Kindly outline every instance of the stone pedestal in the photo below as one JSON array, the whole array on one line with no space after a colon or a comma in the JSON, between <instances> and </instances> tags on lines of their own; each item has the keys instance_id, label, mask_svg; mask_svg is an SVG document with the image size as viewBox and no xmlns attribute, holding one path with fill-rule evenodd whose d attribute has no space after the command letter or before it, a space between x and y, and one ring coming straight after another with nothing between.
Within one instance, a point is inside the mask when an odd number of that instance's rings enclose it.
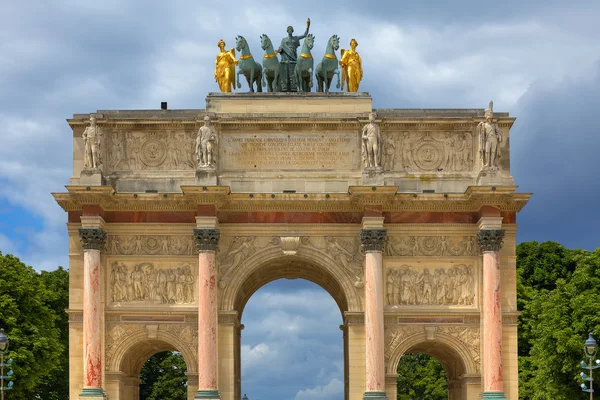
<instances>
[{"instance_id":1,"label":"stone pedestal","mask_svg":"<svg viewBox=\"0 0 600 400\"><path fill-rule=\"evenodd\" d=\"M365 252L365 311L366 389L363 399L388 400L385 390L384 340L383 289L382 253L386 234L385 229L371 228L361 230L360 238Z\"/></svg>"},{"instance_id":2,"label":"stone pedestal","mask_svg":"<svg viewBox=\"0 0 600 400\"><path fill-rule=\"evenodd\" d=\"M500 229L482 229L476 234L483 253L483 331L482 339L483 345L482 367L483 381L483 394L482 398L505 399L503 385L502 350L502 318L500 276L500 250L504 236L504 231Z\"/></svg>"},{"instance_id":3,"label":"stone pedestal","mask_svg":"<svg viewBox=\"0 0 600 400\"><path fill-rule=\"evenodd\" d=\"M102 361L102 328L101 323L102 313L100 278L100 252L104 246L106 234L101 228L81 228L79 232L84 252L84 273L83 310L83 344L84 358L83 373L84 377L83 388L79 398L91 399L105 399L102 383L103 366Z\"/></svg>"},{"instance_id":4,"label":"stone pedestal","mask_svg":"<svg viewBox=\"0 0 600 400\"><path fill-rule=\"evenodd\" d=\"M100 169L96 168L94 169L85 169L81 171L80 176L80 184L82 185L97 186L101 186L105 184L105 180Z\"/></svg>"},{"instance_id":5,"label":"stone pedestal","mask_svg":"<svg viewBox=\"0 0 600 400\"><path fill-rule=\"evenodd\" d=\"M384 177L383 170L380 168L377 169L371 168L364 170L362 176L362 186L384 186Z\"/></svg>"},{"instance_id":6,"label":"stone pedestal","mask_svg":"<svg viewBox=\"0 0 600 400\"><path fill-rule=\"evenodd\" d=\"M217 178L216 171L214 167L200 167L196 169L196 184L200 186L217 186Z\"/></svg>"},{"instance_id":7,"label":"stone pedestal","mask_svg":"<svg viewBox=\"0 0 600 400\"><path fill-rule=\"evenodd\" d=\"M198 274L198 389L195 399L221 399L218 389L217 376L217 297L215 255L220 235L219 229L214 228L195 228L194 232L196 248L198 252L199 267Z\"/></svg>"}]
</instances>

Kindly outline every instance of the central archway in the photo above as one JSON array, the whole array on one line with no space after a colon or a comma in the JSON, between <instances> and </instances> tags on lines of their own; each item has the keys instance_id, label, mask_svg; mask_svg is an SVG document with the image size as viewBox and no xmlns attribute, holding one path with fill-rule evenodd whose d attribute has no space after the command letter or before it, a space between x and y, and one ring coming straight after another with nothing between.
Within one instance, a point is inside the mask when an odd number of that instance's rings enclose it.
<instances>
[{"instance_id":1,"label":"central archway","mask_svg":"<svg viewBox=\"0 0 600 400\"><path fill-rule=\"evenodd\" d=\"M247 303L242 320L244 327L241 338L241 357L242 371L241 378L242 394L247 394L249 398L273 398L291 400L297 398L322 398L325 394L329 400L342 400L344 395L344 369L343 334L339 327L343 321L338 306L330 295L321 287L311 282L301 279L281 279L269 283L259 289Z\"/></svg>"},{"instance_id":2,"label":"central archway","mask_svg":"<svg viewBox=\"0 0 600 400\"><path fill-rule=\"evenodd\" d=\"M234 311L241 322L244 310L251 296L263 286L278 279L303 279L319 286L331 295L338 307L343 319L348 311L360 311L362 306L362 299L360 295L360 285L356 285L358 278L332 259L325 253L314 251L306 251L290 256L282 256L281 249L268 249L249 258L244 264L244 268L240 269L224 288L221 299L221 310ZM234 334L235 398L241 398L241 332L244 326L239 326L238 333ZM348 337L346 324L341 326L343 333L344 365L344 398L348 399Z\"/></svg>"}]
</instances>

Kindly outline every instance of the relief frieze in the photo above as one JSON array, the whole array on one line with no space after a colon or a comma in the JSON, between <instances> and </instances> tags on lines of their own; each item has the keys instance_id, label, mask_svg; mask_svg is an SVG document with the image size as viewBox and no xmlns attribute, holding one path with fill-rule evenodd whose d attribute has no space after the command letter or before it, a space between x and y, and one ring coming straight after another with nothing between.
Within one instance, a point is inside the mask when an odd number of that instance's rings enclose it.
<instances>
[{"instance_id":1,"label":"relief frieze","mask_svg":"<svg viewBox=\"0 0 600 400\"><path fill-rule=\"evenodd\" d=\"M400 237L394 236L387 236L383 255L392 257L397 256L476 256L480 254L478 246L476 244L476 238L471 236L456 237L446 236L404 236Z\"/></svg>"},{"instance_id":2,"label":"relief frieze","mask_svg":"<svg viewBox=\"0 0 600 400\"><path fill-rule=\"evenodd\" d=\"M116 255L195 255L194 245L193 241L194 239L192 235L181 236L171 235L108 235L108 245L106 246L107 254Z\"/></svg>"},{"instance_id":3,"label":"relief frieze","mask_svg":"<svg viewBox=\"0 0 600 400\"><path fill-rule=\"evenodd\" d=\"M157 263L145 262L139 263L114 261L111 265L109 279L110 299L114 306L124 303L131 305L186 305L195 303L196 293L196 277L195 272L197 268L193 268L190 263L177 263L163 262Z\"/></svg>"},{"instance_id":4,"label":"relief frieze","mask_svg":"<svg viewBox=\"0 0 600 400\"><path fill-rule=\"evenodd\" d=\"M168 170L190 170L196 167L196 159L195 136L194 132L166 132L112 131L108 142L108 167L110 171Z\"/></svg>"},{"instance_id":5,"label":"relief frieze","mask_svg":"<svg viewBox=\"0 0 600 400\"><path fill-rule=\"evenodd\" d=\"M473 306L475 302L476 280L472 266L461 264L446 268L442 267L436 268L432 271L428 268L418 268L408 265L397 267L387 268L386 281L386 298L387 304L395 306L410 306L431 305L444 306L448 305L461 306Z\"/></svg>"},{"instance_id":6,"label":"relief frieze","mask_svg":"<svg viewBox=\"0 0 600 400\"><path fill-rule=\"evenodd\" d=\"M470 172L474 170L474 135L470 132L447 132L443 133L425 132L390 132L384 133L383 146L383 171L428 172L432 173L449 172Z\"/></svg>"}]
</instances>

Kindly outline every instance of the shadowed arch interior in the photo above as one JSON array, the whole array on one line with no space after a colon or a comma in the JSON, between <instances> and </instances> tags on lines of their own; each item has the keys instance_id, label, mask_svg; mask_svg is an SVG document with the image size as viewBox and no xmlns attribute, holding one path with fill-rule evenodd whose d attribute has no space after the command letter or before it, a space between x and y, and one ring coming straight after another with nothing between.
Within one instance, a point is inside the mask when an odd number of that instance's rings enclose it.
<instances>
[{"instance_id":1,"label":"shadowed arch interior","mask_svg":"<svg viewBox=\"0 0 600 400\"><path fill-rule=\"evenodd\" d=\"M328 272L321 267L311 263L292 257L273 261L266 263L251 273L245 280L238 291L234 304L234 309L239 311L240 321L244 309L251 296L260 288L270 282L280 279L304 279L320 286L330 294L338 306L342 315L348 310L348 302L342 288L335 278Z\"/></svg>"},{"instance_id":2,"label":"shadowed arch interior","mask_svg":"<svg viewBox=\"0 0 600 400\"><path fill-rule=\"evenodd\" d=\"M430 355L438 360L444 368L447 374L449 380L455 380L466 373L467 371L460 355L448 345L434 341L423 341L409 348L404 354L419 353ZM396 366L396 371L398 367Z\"/></svg>"},{"instance_id":3,"label":"shadowed arch interior","mask_svg":"<svg viewBox=\"0 0 600 400\"><path fill-rule=\"evenodd\" d=\"M121 361L120 370L130 376L139 376L140 373L143 366L149 358L158 353L165 351L180 351L174 347L174 346L163 340L153 339L149 339L144 341L140 341L129 349ZM184 360L189 370L190 361L186 360L184 355Z\"/></svg>"}]
</instances>

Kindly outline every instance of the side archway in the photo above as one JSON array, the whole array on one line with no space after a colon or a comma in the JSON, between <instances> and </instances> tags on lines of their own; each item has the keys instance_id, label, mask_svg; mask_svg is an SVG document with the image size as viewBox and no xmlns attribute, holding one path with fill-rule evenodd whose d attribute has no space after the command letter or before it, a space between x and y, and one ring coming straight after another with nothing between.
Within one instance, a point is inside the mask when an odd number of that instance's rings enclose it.
<instances>
[{"instance_id":1,"label":"side archway","mask_svg":"<svg viewBox=\"0 0 600 400\"><path fill-rule=\"evenodd\" d=\"M139 398L139 377L143 364L153 355L165 351L176 351L181 354L186 364L188 379L188 397L195 395L197 374L197 334L192 333L198 330L182 324L173 329L174 325L160 324L157 329L148 329L145 325L121 327L117 325L111 328L119 332L125 329L129 334L114 343L113 347L107 348L106 355L106 391L111 399L126 400Z\"/></svg>"},{"instance_id":2,"label":"side archway","mask_svg":"<svg viewBox=\"0 0 600 400\"><path fill-rule=\"evenodd\" d=\"M476 335L470 328L464 328L461 332L470 332L475 338L472 343L467 343L461 338L446 332L414 327L407 335L402 335L402 328L391 335L392 340L387 343L386 372L387 376L396 376L401 357L406 354L413 353L421 353L429 355L437 359L445 369L448 379L449 399L471 399L480 394L480 364L478 331ZM393 392L397 391L394 385ZM455 330L460 333L460 328ZM451 328L448 332L454 332Z\"/></svg>"},{"instance_id":3,"label":"side archway","mask_svg":"<svg viewBox=\"0 0 600 400\"><path fill-rule=\"evenodd\" d=\"M479 373L479 362L478 353L474 353L467 345L457 338L449 334L437 332L433 337L427 335L424 329L422 331L406 337L397 343L392 343L392 348L387 349L390 355L387 362L386 369L386 373L391 374L395 374L402 354L418 352L428 354L437 358L443 363L444 358L456 362L456 369L459 375Z\"/></svg>"}]
</instances>

